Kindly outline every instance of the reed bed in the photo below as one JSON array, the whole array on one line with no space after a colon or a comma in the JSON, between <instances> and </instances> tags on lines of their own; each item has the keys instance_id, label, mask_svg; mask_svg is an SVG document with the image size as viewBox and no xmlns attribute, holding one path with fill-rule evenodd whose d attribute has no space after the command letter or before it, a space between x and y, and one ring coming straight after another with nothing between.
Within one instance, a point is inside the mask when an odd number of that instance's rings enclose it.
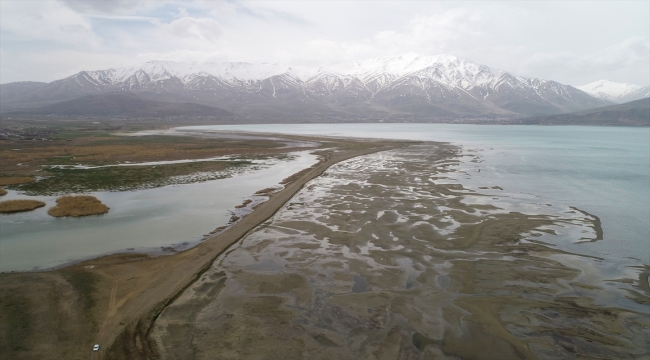
<instances>
[{"instance_id":1,"label":"reed bed","mask_svg":"<svg viewBox=\"0 0 650 360\"><path fill-rule=\"evenodd\" d=\"M30 211L42 207L46 205L44 202L35 200L9 200L0 202L0 213L12 213Z\"/></svg>"},{"instance_id":2,"label":"reed bed","mask_svg":"<svg viewBox=\"0 0 650 360\"><path fill-rule=\"evenodd\" d=\"M33 182L35 181L35 178L31 177L0 177L0 186L15 185L23 184Z\"/></svg>"},{"instance_id":3,"label":"reed bed","mask_svg":"<svg viewBox=\"0 0 650 360\"><path fill-rule=\"evenodd\" d=\"M102 203L96 197L85 195L78 196L62 196L56 200L57 205L48 210L48 214L55 217L77 217L103 214L108 212L110 208Z\"/></svg>"},{"instance_id":4,"label":"reed bed","mask_svg":"<svg viewBox=\"0 0 650 360\"><path fill-rule=\"evenodd\" d=\"M240 209L240 208L244 208L253 201L249 199L246 199L242 204L235 206L235 208Z\"/></svg>"},{"instance_id":5,"label":"reed bed","mask_svg":"<svg viewBox=\"0 0 650 360\"><path fill-rule=\"evenodd\" d=\"M273 187L269 187L258 191L253 194L258 195L266 194L277 191L279 189L274 187Z\"/></svg>"}]
</instances>

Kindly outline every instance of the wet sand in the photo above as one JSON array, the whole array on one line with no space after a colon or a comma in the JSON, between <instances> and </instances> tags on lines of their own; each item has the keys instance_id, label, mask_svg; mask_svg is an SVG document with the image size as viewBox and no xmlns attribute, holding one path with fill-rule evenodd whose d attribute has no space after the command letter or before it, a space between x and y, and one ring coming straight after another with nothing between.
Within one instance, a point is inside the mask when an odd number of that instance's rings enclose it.
<instances>
[{"instance_id":1,"label":"wet sand","mask_svg":"<svg viewBox=\"0 0 650 360\"><path fill-rule=\"evenodd\" d=\"M164 359L561 359L633 359L650 357L650 291L647 280L649 265L628 266L605 259L567 253L553 243L598 241L603 238L598 217L575 208L529 202L496 186L467 188L458 181L463 164L469 161L458 147L441 144L422 144L370 154L338 163L310 182L272 217L242 238L160 313L148 335L151 354Z\"/></svg>"}]
</instances>

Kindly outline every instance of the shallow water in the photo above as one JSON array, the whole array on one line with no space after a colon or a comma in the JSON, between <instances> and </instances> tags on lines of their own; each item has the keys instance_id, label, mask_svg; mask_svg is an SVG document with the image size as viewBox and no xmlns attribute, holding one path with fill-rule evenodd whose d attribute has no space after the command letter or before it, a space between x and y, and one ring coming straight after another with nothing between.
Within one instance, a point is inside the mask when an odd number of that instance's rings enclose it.
<instances>
[{"instance_id":1,"label":"shallow water","mask_svg":"<svg viewBox=\"0 0 650 360\"><path fill-rule=\"evenodd\" d=\"M469 162L465 165L468 176L460 180L465 185L498 186L510 193L528 196L536 202L576 207L600 218L604 232L603 241L579 244L566 244L569 250L600 256L629 257L650 265L650 162L650 127L624 127L550 126L419 124L319 124L275 125L235 125L188 127L180 128L206 131L223 130L334 136L444 141L462 145L464 153L481 157L475 162Z\"/></svg>"},{"instance_id":2,"label":"shallow water","mask_svg":"<svg viewBox=\"0 0 650 360\"><path fill-rule=\"evenodd\" d=\"M228 155L226 156L222 156L209 158L199 159L170 160L164 161L155 161L136 163L132 163L127 161L123 163L114 164L106 165L97 165L95 166L79 164L75 165L49 165L48 167L52 168L69 169L94 169L110 167L125 167L148 166L153 166L174 164L178 164L200 162L227 161L237 160L240 156L232 155Z\"/></svg>"},{"instance_id":3,"label":"shallow water","mask_svg":"<svg viewBox=\"0 0 650 360\"><path fill-rule=\"evenodd\" d=\"M220 226L226 225L231 216L230 211L242 211L233 208L257 191L278 183L286 177L316 162L316 156L304 151L295 153L297 157L290 161L269 161L257 170L249 169L228 178L184 185L176 185L136 191L91 193L111 208L107 214L80 218L55 218L47 215L47 209L55 205L56 196L26 196L11 190L2 200L19 199L35 199L47 202L47 206L31 212L11 214L0 214L0 271L14 271L51 268L73 261L129 249L136 251L160 251L161 247L174 246L178 248L186 247L201 240L203 236Z\"/></svg>"},{"instance_id":4,"label":"shallow water","mask_svg":"<svg viewBox=\"0 0 650 360\"><path fill-rule=\"evenodd\" d=\"M298 358L313 359L404 358L413 359L446 358L522 358L630 358L647 356L650 333L648 294L640 283L641 270L632 259L600 259L567 253L556 246L599 239L600 227L597 217L563 204L545 204L536 196L511 192L476 182L475 186L461 186L471 174L467 168L481 159L480 155L466 156L460 148L450 146L420 145L351 159L332 166L323 176L313 179L271 219L256 228L213 264L211 268L159 316L151 336L162 350L163 358Z\"/></svg>"}]
</instances>

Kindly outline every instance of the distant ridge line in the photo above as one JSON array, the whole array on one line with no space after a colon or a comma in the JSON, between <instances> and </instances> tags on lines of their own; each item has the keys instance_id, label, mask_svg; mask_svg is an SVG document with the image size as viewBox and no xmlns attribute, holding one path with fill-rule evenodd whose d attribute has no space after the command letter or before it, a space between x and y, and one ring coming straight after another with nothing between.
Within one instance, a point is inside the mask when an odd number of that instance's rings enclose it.
<instances>
[{"instance_id":1,"label":"distant ridge line","mask_svg":"<svg viewBox=\"0 0 650 360\"><path fill-rule=\"evenodd\" d=\"M612 104L608 101L598 99L574 87L550 80L523 77L448 55L425 56L413 53L373 59L338 65L315 67L286 66L277 64L176 62L154 61L127 67L94 71L82 71L69 77L44 84L34 83L30 84L14 83L0 85L2 98L0 106L5 109L30 108L52 104L85 96L117 92L132 92L150 100L180 103L192 103L216 107L244 116L301 117L325 116L329 114L374 116L415 115L424 117L501 115L505 116L528 115L549 115L584 110Z\"/></svg>"}]
</instances>

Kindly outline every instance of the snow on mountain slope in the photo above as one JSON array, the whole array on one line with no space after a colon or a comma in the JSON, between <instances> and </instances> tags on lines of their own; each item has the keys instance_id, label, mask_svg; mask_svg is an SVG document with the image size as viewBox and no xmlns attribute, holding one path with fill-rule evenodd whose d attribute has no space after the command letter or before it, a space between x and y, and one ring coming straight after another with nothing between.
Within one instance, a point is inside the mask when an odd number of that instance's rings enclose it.
<instances>
[{"instance_id":1,"label":"snow on mountain slope","mask_svg":"<svg viewBox=\"0 0 650 360\"><path fill-rule=\"evenodd\" d=\"M99 81L102 79L108 79L113 84L125 81L130 77L139 73L148 75L152 81L164 80L176 77L182 80L187 80L194 75L213 76L221 78L228 81L232 80L251 81L261 80L276 75L285 73L292 68L283 65L263 63L261 64L253 64L241 62L228 62L220 63L206 62L207 63L196 62L150 61L146 63L132 66L106 70L93 71L89 71L88 74Z\"/></svg>"},{"instance_id":2,"label":"snow on mountain slope","mask_svg":"<svg viewBox=\"0 0 650 360\"><path fill-rule=\"evenodd\" d=\"M458 62L458 58L448 55L425 56L414 53L408 53L403 55L386 57L375 58L351 63L334 65L324 68L332 72L347 75L353 75L362 78L376 74L382 73L394 75L399 77L422 69L437 64L451 63Z\"/></svg>"},{"instance_id":3,"label":"snow on mountain slope","mask_svg":"<svg viewBox=\"0 0 650 360\"><path fill-rule=\"evenodd\" d=\"M619 99L634 91L639 89L641 86L613 81L607 80L600 80L592 83L575 87L593 96L600 99L616 102L620 102Z\"/></svg>"},{"instance_id":4,"label":"snow on mountain slope","mask_svg":"<svg viewBox=\"0 0 650 360\"><path fill-rule=\"evenodd\" d=\"M303 109L309 104L320 110L333 108L339 111L359 112L369 109L384 111L427 113L493 114L547 114L581 110L607 104L570 86L547 80L522 77L449 55L423 56L412 52L403 55L377 58L339 65L316 67L304 67L265 63L257 64L238 62L217 63L154 61L127 67L94 71L85 71L45 85L19 99L22 103L66 100L85 95L119 91L142 93L153 99L169 101L190 101L219 107L223 104L230 111L250 111L280 105L281 110L291 112L294 105Z\"/></svg>"},{"instance_id":5,"label":"snow on mountain slope","mask_svg":"<svg viewBox=\"0 0 650 360\"><path fill-rule=\"evenodd\" d=\"M418 76L433 76L439 81L451 86L481 86L495 83L504 72L448 55L425 56L414 53L409 53L399 56L375 58L363 61L315 68L263 63L257 64L238 62L211 63L189 62L153 61L123 68L93 71L86 71L87 75L99 84L112 85L127 81L134 77L140 82L153 82L175 78L184 83L190 82L197 76L211 76L230 83L239 81L250 82L261 81L273 76L286 74L305 83L322 79L351 77L358 78L363 83L373 83L381 88L398 78L419 72Z\"/></svg>"},{"instance_id":6,"label":"snow on mountain slope","mask_svg":"<svg viewBox=\"0 0 650 360\"><path fill-rule=\"evenodd\" d=\"M638 100L645 98L650 98L650 86L646 86L641 88L640 88L618 98L618 100L622 103Z\"/></svg>"}]
</instances>

